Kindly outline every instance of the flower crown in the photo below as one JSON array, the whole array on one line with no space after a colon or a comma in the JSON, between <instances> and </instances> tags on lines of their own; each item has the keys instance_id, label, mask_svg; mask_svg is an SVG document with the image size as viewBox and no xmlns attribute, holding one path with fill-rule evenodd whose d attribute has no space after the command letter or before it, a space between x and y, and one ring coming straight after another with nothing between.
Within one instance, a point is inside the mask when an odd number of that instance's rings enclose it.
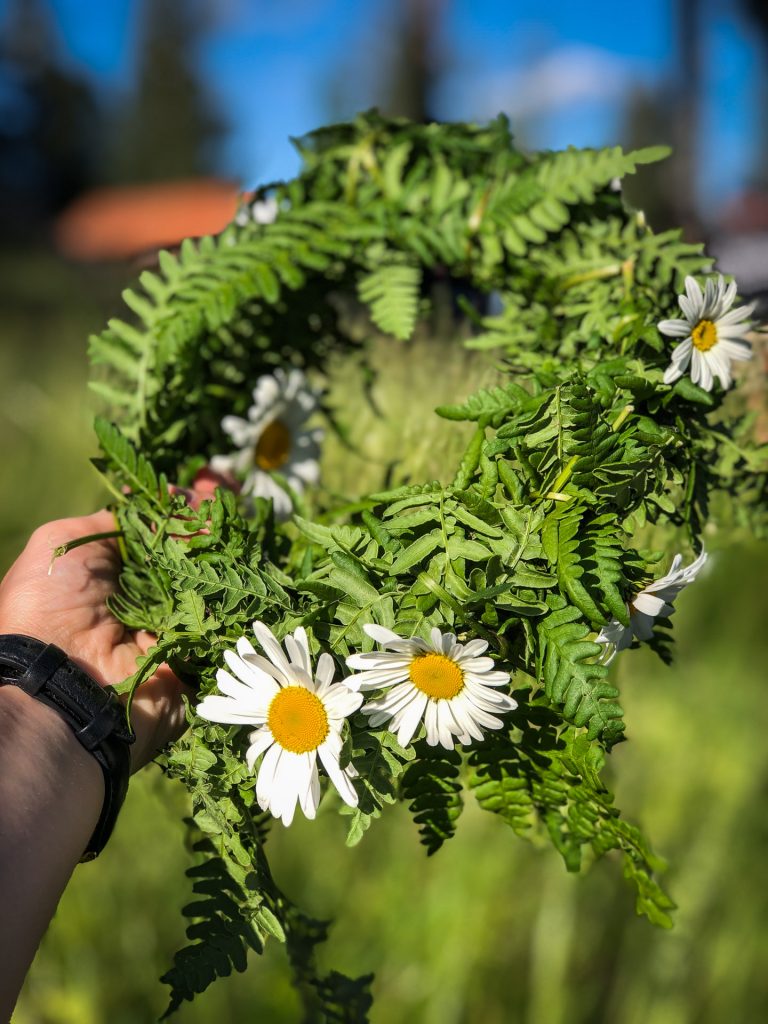
<instances>
[{"instance_id":1,"label":"flower crown","mask_svg":"<svg viewBox=\"0 0 768 1024\"><path fill-rule=\"evenodd\" d=\"M323 934L277 889L263 844L272 821L315 816L322 802L349 815L348 843L357 843L388 803L406 800L430 854L455 832L465 792L523 836L545 835L576 870L585 851L618 851L637 890L637 909L654 923L669 926L672 903L656 879L658 865L639 829L622 820L600 775L606 755L624 735L623 713L607 667L617 653L642 641L667 658L674 601L705 565L703 535L730 514L718 491L737 497L739 519L762 531L766 472L738 403L722 406L735 364L748 358L749 306L736 306L736 284L708 274L710 261L675 232L656 235L610 185L664 151L579 150L525 155L515 149L504 118L484 127L456 124L421 126L368 114L300 140L304 168L296 179L264 189L219 237L187 242L124 295L135 319L115 321L91 342L95 389L110 405L112 420L97 419L101 468L115 496L126 562L114 611L128 626L152 630L159 640L128 685L132 693L163 662L198 681L200 700L189 707L190 731L161 758L165 771L189 788L199 863L190 872L196 892L226 894L225 900L194 903L189 941L166 976L174 1008L273 936L286 942L299 977L310 977L328 1019L365 1020L369 980L315 974L311 952ZM409 360L414 337L427 333L439 293L451 309L450 326L436 329L448 363L465 350L496 362L498 383L436 410L469 436L463 455L436 481L412 479L366 494L337 495L322 486L322 452L330 437L360 449L354 428L340 422L322 388L334 359L366 361L371 339L389 346L392 360ZM679 553L664 575L665 554L648 548L657 538L693 551L685 567ZM169 480L207 495L190 502Z\"/></svg>"}]
</instances>

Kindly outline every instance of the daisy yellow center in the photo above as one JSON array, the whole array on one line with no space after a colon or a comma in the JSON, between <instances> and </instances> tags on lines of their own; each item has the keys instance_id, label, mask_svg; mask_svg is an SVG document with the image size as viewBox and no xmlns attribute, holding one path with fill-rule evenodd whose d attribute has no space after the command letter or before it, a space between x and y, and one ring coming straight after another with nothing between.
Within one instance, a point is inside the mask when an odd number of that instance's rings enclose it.
<instances>
[{"instance_id":1,"label":"daisy yellow center","mask_svg":"<svg viewBox=\"0 0 768 1024\"><path fill-rule=\"evenodd\" d=\"M284 749L293 753L303 753L315 750L323 743L329 732L328 718L324 705L316 695L304 687L293 685L282 688L270 703L267 718L267 724L276 742Z\"/></svg>"},{"instance_id":2,"label":"daisy yellow center","mask_svg":"<svg viewBox=\"0 0 768 1024\"><path fill-rule=\"evenodd\" d=\"M291 434L287 427L279 420L274 420L265 427L256 443L253 456L255 464L262 470L271 471L281 468L288 460L291 448Z\"/></svg>"},{"instance_id":3,"label":"daisy yellow center","mask_svg":"<svg viewBox=\"0 0 768 1024\"><path fill-rule=\"evenodd\" d=\"M716 326L712 321L706 320L701 320L692 331L691 336L693 344L699 351L705 352L711 349L717 342L718 338Z\"/></svg>"},{"instance_id":4,"label":"daisy yellow center","mask_svg":"<svg viewBox=\"0 0 768 1024\"><path fill-rule=\"evenodd\" d=\"M411 681L418 689L429 697L435 700L452 698L458 695L464 687L464 674L458 664L451 659L441 654L431 653L414 658L410 665L409 673Z\"/></svg>"}]
</instances>

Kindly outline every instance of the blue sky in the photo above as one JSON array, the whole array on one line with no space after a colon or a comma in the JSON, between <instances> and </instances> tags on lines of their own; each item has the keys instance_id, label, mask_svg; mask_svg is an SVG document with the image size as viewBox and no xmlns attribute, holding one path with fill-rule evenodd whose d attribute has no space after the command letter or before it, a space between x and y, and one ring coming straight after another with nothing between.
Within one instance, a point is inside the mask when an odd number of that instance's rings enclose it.
<instances>
[{"instance_id":1,"label":"blue sky","mask_svg":"<svg viewBox=\"0 0 768 1024\"><path fill-rule=\"evenodd\" d=\"M503 110L510 114L524 141L531 146L602 145L619 141L623 101L633 88L659 86L677 75L673 16L670 0L646 0L641 4L618 3L614 0L446 0L440 45L448 67L435 102L437 117L486 119ZM301 134L322 123L377 103L378 71L389 49L390 0L210 0L212 26L200 54L201 66L232 129L222 155L222 171L248 186L294 173L298 165L287 136ZM746 23L732 12L736 5L725 0L705 0L703 63L706 81L702 107L701 198L706 207L717 205L745 183L756 160L758 49ZM136 0L43 0L54 10L64 53L73 65L97 79L104 89L118 92L129 87L137 47Z\"/></svg>"}]
</instances>

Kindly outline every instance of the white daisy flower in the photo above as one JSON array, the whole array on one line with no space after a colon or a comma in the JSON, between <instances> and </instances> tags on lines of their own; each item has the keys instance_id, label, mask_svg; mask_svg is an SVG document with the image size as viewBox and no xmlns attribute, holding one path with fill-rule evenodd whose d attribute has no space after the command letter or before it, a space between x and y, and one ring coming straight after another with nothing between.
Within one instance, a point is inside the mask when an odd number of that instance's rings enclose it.
<instances>
[{"instance_id":1,"label":"white daisy flower","mask_svg":"<svg viewBox=\"0 0 768 1024\"><path fill-rule=\"evenodd\" d=\"M251 222L261 225L266 225L275 221L279 210L277 200L271 196L264 199L243 202L235 216L235 223L239 226L245 226Z\"/></svg>"},{"instance_id":2,"label":"white daisy flower","mask_svg":"<svg viewBox=\"0 0 768 1024\"><path fill-rule=\"evenodd\" d=\"M291 514L292 504L289 495L271 475L277 471L292 489L300 493L305 486L316 483L319 477L319 443L323 435L322 428L305 429L304 423L317 408L318 395L308 387L305 375L298 368L287 371L276 369L274 373L260 377L253 391L253 405L249 408L247 420L232 414L223 418L222 427L239 449L234 454L213 456L209 463L214 472L236 475L244 479L242 493L247 496L272 498L277 518L286 518Z\"/></svg>"},{"instance_id":3,"label":"white daisy flower","mask_svg":"<svg viewBox=\"0 0 768 1024\"><path fill-rule=\"evenodd\" d=\"M256 797L260 807L290 826L298 802L307 818L314 819L320 800L317 756L345 804L357 806L358 798L351 781L357 774L353 766L340 768L341 736L344 720L361 706L362 697L340 683L334 683L335 663L328 653L321 654L314 674L305 630L300 627L284 639L284 650L264 622L253 622L254 632L267 657L260 656L246 637L237 641L237 653L228 650L224 656L231 673L222 668L216 673L220 694L206 696L197 707L197 714L211 722L258 726L250 735L246 761L252 771L259 756L265 754L258 770Z\"/></svg>"},{"instance_id":4,"label":"white daisy flower","mask_svg":"<svg viewBox=\"0 0 768 1024\"><path fill-rule=\"evenodd\" d=\"M454 749L454 735L462 745L483 738L483 729L500 729L504 723L497 715L518 707L516 701L495 689L509 683L510 673L496 670L492 658L483 656L489 644L476 638L465 644L458 643L455 634L432 629L430 643L418 637L402 638L391 630L369 623L362 628L386 650L355 654L347 658L347 665L357 673L343 680L351 689L364 691L391 688L383 697L367 702L362 709L374 727L388 721L401 746L408 745L423 719L428 743Z\"/></svg>"},{"instance_id":5,"label":"white daisy flower","mask_svg":"<svg viewBox=\"0 0 768 1024\"><path fill-rule=\"evenodd\" d=\"M606 650L612 649L604 663L610 663L617 653L629 647L635 637L641 641L651 640L655 618L670 616L674 610L672 603L683 589L695 580L708 558L707 553L703 550L690 566L682 567L682 555L676 554L668 573L641 590L628 605L630 623L627 627L615 619L602 629L595 641L606 646Z\"/></svg>"},{"instance_id":6,"label":"white daisy flower","mask_svg":"<svg viewBox=\"0 0 768 1024\"><path fill-rule=\"evenodd\" d=\"M657 327L664 335L682 339L671 353L672 362L665 372L663 380L669 385L682 376L690 366L691 380L708 392L712 390L714 377L718 377L724 389L728 388L732 382L731 362L751 359L751 349L748 343L742 340L750 328L749 317L753 311L753 305L746 305L731 309L737 290L736 282L726 285L721 274L716 279L707 278L704 293L693 277L687 276L685 280L686 295L679 295L679 303L685 319L662 320Z\"/></svg>"}]
</instances>

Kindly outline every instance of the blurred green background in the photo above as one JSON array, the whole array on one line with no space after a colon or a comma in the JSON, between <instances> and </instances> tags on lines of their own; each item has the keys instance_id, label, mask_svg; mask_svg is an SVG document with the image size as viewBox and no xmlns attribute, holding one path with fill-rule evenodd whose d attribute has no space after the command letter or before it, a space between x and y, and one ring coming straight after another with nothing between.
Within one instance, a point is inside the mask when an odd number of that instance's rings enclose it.
<instances>
[{"instance_id":1,"label":"blurred green background","mask_svg":"<svg viewBox=\"0 0 768 1024\"><path fill-rule=\"evenodd\" d=\"M768 894L764 868L768 846L768 701L765 694L768 635L764 624L768 547L716 532L708 541L715 554L711 570L681 597L676 617L677 665L667 669L645 651L627 653L617 663L630 734L611 759L617 802L627 816L644 823L657 851L670 861L667 882L679 906L675 931L661 933L636 916L618 862L609 858L578 877L568 876L555 853L528 845L468 802L457 837L428 860L405 808L391 809L354 851L343 847L344 822L332 812L273 831L269 844L279 880L304 909L337 919L325 960L350 974L376 971L374 1024L414 1021L426 1024L690 1024L761 1021L768 1012ZM184 938L179 908L190 898L184 871L190 862L180 824L186 795L151 766L135 779L113 840L99 861L78 868L32 970L13 1021L19 1024L146 1024L164 1010L164 991L157 979ZM89 510L100 501L99 481L87 461L93 450L86 388L85 336L117 308L117 273L85 272L36 253L0 266L0 435L3 439L0 565L5 569L37 522ZM414 438L436 402L456 395L491 372L468 357L447 362L431 343L421 343L403 359L376 357L384 369L373 392L387 420L360 409L367 452L382 461L405 441L399 430L407 403ZM281 947L274 942L263 959L252 957L247 973L225 980L177 1015L181 1023L241 1019L296 1024L301 1020ZM334 487L359 480L360 463L331 445L327 477ZM437 472L454 442L440 436L411 457ZM340 375L349 394L356 376L351 369Z\"/></svg>"},{"instance_id":2,"label":"blurred green background","mask_svg":"<svg viewBox=\"0 0 768 1024\"><path fill-rule=\"evenodd\" d=\"M295 171L285 139L370 105L417 119L513 114L517 137L535 146L673 143L676 155L632 183L630 194L658 229L683 223L689 240L706 239L744 294L768 306L768 122L766 117L768 22L762 0L649 0L645 5L491 0L286 0L278 5L246 0L0 0L0 571L4 571L37 523L95 508L104 497L88 460L94 451L86 377L85 337L119 310L119 289L136 269L105 259L137 256L153 232L168 243L181 236L162 219L176 181L193 179L200 187L181 234L214 230L201 213L203 202L220 198L222 181L204 184L210 174L249 185ZM634 915L632 895L612 858L574 878L550 849L534 849L469 803L455 839L428 860L405 808L391 809L354 851L343 847L344 822L330 812L271 835L272 862L286 891L311 913L336 918L326 962L352 975L375 970L373 1024L749 1024L768 1019L768 774L765 599L768 548L725 529L708 535L712 567L677 603L677 664L667 669L645 651L629 652L616 662L630 733L610 761L618 804L671 863L666 882L679 905L674 932L659 932ZM190 900L183 830L185 795L151 767L135 779L111 844L98 862L78 868L27 981L15 1024L148 1024L164 1010L164 990L157 980L184 939L180 907ZM435 403L456 398L492 373L475 359L447 361L437 346L422 343L403 360L377 348L379 418L357 398L356 430L365 435L367 461L329 444L325 480L330 491L365 489L397 452L407 451L405 467L440 475L461 429L444 423L422 430ZM274 942L264 956L178 1013L181 1024L237 1020L300 1024L282 949ZM339 366L333 395L341 411L362 383L355 367ZM126 222L125 191L100 192L107 205L93 208L94 188L140 185Z\"/></svg>"}]
</instances>

